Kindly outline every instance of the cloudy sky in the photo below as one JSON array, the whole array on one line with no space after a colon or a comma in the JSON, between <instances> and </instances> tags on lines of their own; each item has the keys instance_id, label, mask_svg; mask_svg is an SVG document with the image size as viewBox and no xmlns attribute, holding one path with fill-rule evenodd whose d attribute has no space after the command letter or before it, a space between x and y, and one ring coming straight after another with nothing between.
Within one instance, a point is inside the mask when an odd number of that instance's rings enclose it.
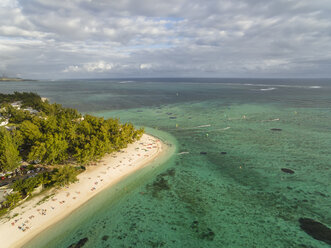
<instances>
[{"instance_id":1,"label":"cloudy sky","mask_svg":"<svg viewBox=\"0 0 331 248\"><path fill-rule=\"evenodd\" d=\"M0 72L10 76L18 76L28 78L45 78L49 79L68 78L154 77L331 77L331 0L325 0L165 0L0 0Z\"/></svg>"}]
</instances>

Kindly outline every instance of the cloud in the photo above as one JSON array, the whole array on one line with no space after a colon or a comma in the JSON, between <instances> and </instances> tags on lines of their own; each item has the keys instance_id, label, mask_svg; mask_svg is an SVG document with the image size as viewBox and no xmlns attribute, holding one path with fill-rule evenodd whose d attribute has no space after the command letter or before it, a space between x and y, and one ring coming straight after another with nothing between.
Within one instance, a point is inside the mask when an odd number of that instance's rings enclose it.
<instances>
[{"instance_id":1,"label":"cloud","mask_svg":"<svg viewBox=\"0 0 331 248\"><path fill-rule=\"evenodd\" d=\"M15 0L2 0L0 3L0 7L3 8L16 8L18 6L18 2Z\"/></svg>"},{"instance_id":2,"label":"cloud","mask_svg":"<svg viewBox=\"0 0 331 248\"><path fill-rule=\"evenodd\" d=\"M6 74L20 74L24 77L34 78L89 77L164 76L211 76L215 77L244 76L331 76L328 66L331 62L331 5L328 0L302 1L277 0L273 1L251 0L239 0L235 2L230 0L170 0L166 1L156 0L137 1L133 0L114 1L66 0L61 1L41 0L1 0L0 5L0 70L6 70Z\"/></svg>"},{"instance_id":3,"label":"cloud","mask_svg":"<svg viewBox=\"0 0 331 248\"><path fill-rule=\"evenodd\" d=\"M72 65L67 67L62 71L66 73L69 72L78 72L82 71L83 68L79 66L75 65Z\"/></svg>"},{"instance_id":4,"label":"cloud","mask_svg":"<svg viewBox=\"0 0 331 248\"><path fill-rule=\"evenodd\" d=\"M107 63L103 61L99 61L99 62L88 63L81 66L75 65L68 66L68 67L63 70L63 72L95 72L97 73L109 71L113 68L113 65L109 63Z\"/></svg>"},{"instance_id":5,"label":"cloud","mask_svg":"<svg viewBox=\"0 0 331 248\"><path fill-rule=\"evenodd\" d=\"M145 69L151 69L152 68L152 64L141 64L140 67L140 69L144 70Z\"/></svg>"}]
</instances>

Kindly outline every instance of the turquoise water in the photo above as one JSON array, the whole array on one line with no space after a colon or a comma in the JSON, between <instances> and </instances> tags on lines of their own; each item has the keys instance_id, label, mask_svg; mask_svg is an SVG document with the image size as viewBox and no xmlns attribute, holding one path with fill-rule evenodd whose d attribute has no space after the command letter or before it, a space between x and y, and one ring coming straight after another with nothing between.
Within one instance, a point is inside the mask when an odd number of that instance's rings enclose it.
<instances>
[{"instance_id":1,"label":"turquoise water","mask_svg":"<svg viewBox=\"0 0 331 248\"><path fill-rule=\"evenodd\" d=\"M331 145L331 80L241 79L190 79L144 80L140 79L124 83L120 80L107 80L0 83L0 92L11 92L15 90L34 91L66 106L74 107L85 113L90 113L106 117L118 117L123 121L130 121L136 125L151 127L147 131L168 140L177 150L170 160L132 177L115 189L105 192L65 220L49 230L42 236L32 241L27 247L67 247L85 237L89 239L84 247L329 247L326 243L314 239L300 229L298 219L302 217L312 218L331 227L330 149ZM295 174L284 173L280 168L290 168ZM275 127L282 131L271 131Z\"/></svg>"}]
</instances>

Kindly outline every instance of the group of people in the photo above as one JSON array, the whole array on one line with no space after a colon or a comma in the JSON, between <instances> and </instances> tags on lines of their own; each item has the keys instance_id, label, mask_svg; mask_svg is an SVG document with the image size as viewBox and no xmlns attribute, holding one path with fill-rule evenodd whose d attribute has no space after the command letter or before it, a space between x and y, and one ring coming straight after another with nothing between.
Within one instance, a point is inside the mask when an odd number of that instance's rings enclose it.
<instances>
[{"instance_id":1,"label":"group of people","mask_svg":"<svg viewBox=\"0 0 331 248\"><path fill-rule=\"evenodd\" d=\"M17 226L17 228L23 232L24 232L29 229L31 228L28 225L30 221L29 220L25 220L24 222ZM14 219L16 220L10 224L13 226L15 226L15 224L20 220L22 220L22 217L18 219ZM28 218L31 219L34 217L34 216L33 215Z\"/></svg>"},{"instance_id":2,"label":"group of people","mask_svg":"<svg viewBox=\"0 0 331 248\"><path fill-rule=\"evenodd\" d=\"M46 215L47 211L47 209L37 209L38 213L41 215Z\"/></svg>"}]
</instances>

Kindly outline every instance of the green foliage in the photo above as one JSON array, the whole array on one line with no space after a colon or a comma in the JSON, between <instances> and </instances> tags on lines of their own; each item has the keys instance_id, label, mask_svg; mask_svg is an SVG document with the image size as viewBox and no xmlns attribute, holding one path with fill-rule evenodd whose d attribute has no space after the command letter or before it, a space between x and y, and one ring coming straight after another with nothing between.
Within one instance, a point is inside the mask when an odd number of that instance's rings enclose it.
<instances>
[{"instance_id":1,"label":"green foliage","mask_svg":"<svg viewBox=\"0 0 331 248\"><path fill-rule=\"evenodd\" d=\"M0 211L0 217L1 217L7 213L8 211L8 209L6 208L1 208Z\"/></svg>"},{"instance_id":2,"label":"green foliage","mask_svg":"<svg viewBox=\"0 0 331 248\"><path fill-rule=\"evenodd\" d=\"M10 132L3 128L0 128L0 170L5 171L11 171L19 167L21 159L19 155L18 146L14 138L10 133Z\"/></svg>"},{"instance_id":3,"label":"green foliage","mask_svg":"<svg viewBox=\"0 0 331 248\"><path fill-rule=\"evenodd\" d=\"M9 119L10 123L17 124L19 124L26 120L32 120L33 117L32 116L29 111L26 111L21 109L17 109L11 106L9 106L5 109L7 110L6 113L9 117Z\"/></svg>"},{"instance_id":4,"label":"green foliage","mask_svg":"<svg viewBox=\"0 0 331 248\"><path fill-rule=\"evenodd\" d=\"M23 179L18 180L14 183L12 188L16 191L20 192L23 195L28 195L32 193L34 189L34 188L38 186L38 182L36 178L34 176L33 178Z\"/></svg>"},{"instance_id":5,"label":"green foliage","mask_svg":"<svg viewBox=\"0 0 331 248\"><path fill-rule=\"evenodd\" d=\"M47 172L43 172L45 173L39 174L37 176L25 179L21 179L16 181L12 186L12 187L15 191L20 192L23 196L29 195L33 192L35 188L41 185L47 185L51 183L51 177L49 173Z\"/></svg>"},{"instance_id":6,"label":"green foliage","mask_svg":"<svg viewBox=\"0 0 331 248\"><path fill-rule=\"evenodd\" d=\"M41 184L47 186L51 184L52 182L51 178L51 174L47 172L45 172L43 173L38 175L38 179L40 183Z\"/></svg>"},{"instance_id":7,"label":"green foliage","mask_svg":"<svg viewBox=\"0 0 331 248\"><path fill-rule=\"evenodd\" d=\"M42 138L42 134L38 126L30 121L28 120L24 120L20 126L20 131L26 144L32 144Z\"/></svg>"},{"instance_id":8,"label":"green foliage","mask_svg":"<svg viewBox=\"0 0 331 248\"><path fill-rule=\"evenodd\" d=\"M46 153L46 148L45 143L37 141L31 148L29 153L27 157L27 160L30 161L42 161Z\"/></svg>"},{"instance_id":9,"label":"green foliage","mask_svg":"<svg viewBox=\"0 0 331 248\"><path fill-rule=\"evenodd\" d=\"M43 164L62 164L69 160L75 160L80 163L87 164L91 161L99 158L108 153L124 148L129 144L140 138L143 133L143 129L135 130L132 124L128 123L123 125L116 119L105 119L85 114L84 118L74 109L62 107L60 104L51 104L47 102L42 102L40 97L33 93L20 93L16 92L11 95L0 94L0 102L5 110L2 114L5 118L9 118L9 123L17 128L11 134L16 145L10 152L13 158L15 148L20 151L20 156L27 161L37 161ZM30 107L39 111L37 114L32 114L27 111L19 110L9 105L14 101L20 101L24 107Z\"/></svg>"},{"instance_id":10,"label":"green foliage","mask_svg":"<svg viewBox=\"0 0 331 248\"><path fill-rule=\"evenodd\" d=\"M35 187L39 186L39 183L38 178L34 177L33 177L26 179L22 179L18 180L14 183L12 188L16 191L20 192L23 195L28 195L32 193Z\"/></svg>"},{"instance_id":11,"label":"green foliage","mask_svg":"<svg viewBox=\"0 0 331 248\"><path fill-rule=\"evenodd\" d=\"M67 141L65 139L63 134L59 134L55 133L54 135L48 134L44 143L45 145L46 153L42 160L44 163L49 164L55 164L60 163L65 161L68 157L67 151L68 145Z\"/></svg>"},{"instance_id":12,"label":"green foliage","mask_svg":"<svg viewBox=\"0 0 331 248\"><path fill-rule=\"evenodd\" d=\"M18 92L14 92L14 94L1 94L0 92L0 104L5 103L11 103L16 101L20 101L27 106L34 107L38 107L36 106L40 105L41 100L40 96L35 93L29 92L31 93L24 92L22 93Z\"/></svg>"},{"instance_id":13,"label":"green foliage","mask_svg":"<svg viewBox=\"0 0 331 248\"><path fill-rule=\"evenodd\" d=\"M59 168L60 169L55 169L54 172L51 177L51 180L54 186L64 186L77 181L78 180L77 177L78 171L73 167L69 165L66 165Z\"/></svg>"},{"instance_id":14,"label":"green foliage","mask_svg":"<svg viewBox=\"0 0 331 248\"><path fill-rule=\"evenodd\" d=\"M3 205L7 208L13 208L22 198L21 194L18 192L14 192L16 193L13 193L7 196L5 202L4 200Z\"/></svg>"}]
</instances>

